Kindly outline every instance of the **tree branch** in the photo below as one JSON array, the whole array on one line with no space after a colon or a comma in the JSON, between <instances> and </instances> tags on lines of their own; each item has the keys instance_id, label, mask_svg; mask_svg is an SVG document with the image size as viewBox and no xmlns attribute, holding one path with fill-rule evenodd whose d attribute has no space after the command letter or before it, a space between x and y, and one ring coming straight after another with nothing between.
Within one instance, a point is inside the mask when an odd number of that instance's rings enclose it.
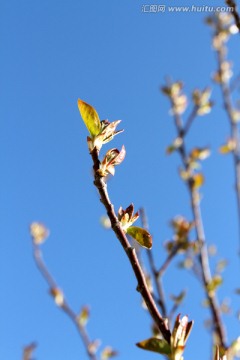
<instances>
[{"instance_id":1,"label":"tree branch","mask_svg":"<svg viewBox=\"0 0 240 360\"><path fill-rule=\"evenodd\" d=\"M94 178L94 184L97 188L99 192L101 202L102 202L106 210L111 223L111 226L116 236L120 242L129 259L138 283L137 289L141 294L152 317L154 321L158 327L164 339L170 344L170 340L171 334L165 321L161 314L159 312L152 296L148 288L143 271L142 270L139 262L134 248L130 246L130 244L126 236L116 215L113 204L111 204L107 190L107 186L104 180L104 178L99 175L99 152L95 147L90 154L92 158L93 162Z\"/></svg>"},{"instance_id":2,"label":"tree branch","mask_svg":"<svg viewBox=\"0 0 240 360\"><path fill-rule=\"evenodd\" d=\"M202 245L198 259L201 267L202 277L205 293L209 302L216 334L217 334L219 340L219 344L225 348L226 348L226 337L221 318L221 314L216 295L215 293L210 295L208 289L208 285L212 279L209 263L207 248L202 220L201 214L200 207L197 195L196 190L193 189L191 177L187 182L189 193L191 199L191 203L192 211L195 223L196 233L198 242L202 244ZM185 145L184 137L182 137L183 141L181 145L178 150L184 166L187 171L188 168L188 159L186 150ZM177 131L179 138L183 133L182 122L181 118L179 114L175 114L175 122Z\"/></svg>"}]
</instances>

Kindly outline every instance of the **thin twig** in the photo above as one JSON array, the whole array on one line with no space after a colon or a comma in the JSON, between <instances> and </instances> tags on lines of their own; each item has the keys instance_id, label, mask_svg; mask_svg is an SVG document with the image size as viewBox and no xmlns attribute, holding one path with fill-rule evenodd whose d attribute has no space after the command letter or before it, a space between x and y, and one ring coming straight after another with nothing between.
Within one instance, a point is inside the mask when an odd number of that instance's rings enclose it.
<instances>
[{"instance_id":1,"label":"thin twig","mask_svg":"<svg viewBox=\"0 0 240 360\"><path fill-rule=\"evenodd\" d=\"M173 248L160 268L157 273L157 275L159 278L162 277L167 268L170 264L173 258L174 258L181 246L180 244L176 244Z\"/></svg>"},{"instance_id":2,"label":"thin twig","mask_svg":"<svg viewBox=\"0 0 240 360\"><path fill-rule=\"evenodd\" d=\"M162 280L159 276L158 271L156 267L152 251L147 251L147 256L149 263L152 275L157 293L158 294L157 303L159 304L163 317L166 318L167 316L167 311L166 307L165 296L163 287ZM140 208L140 216L143 228L147 230L149 228L146 214L144 208Z\"/></svg>"},{"instance_id":3,"label":"thin twig","mask_svg":"<svg viewBox=\"0 0 240 360\"><path fill-rule=\"evenodd\" d=\"M23 352L23 358L21 359L26 360L33 360L32 355L35 350L37 346L38 345L34 342L24 347Z\"/></svg>"},{"instance_id":4,"label":"thin twig","mask_svg":"<svg viewBox=\"0 0 240 360\"><path fill-rule=\"evenodd\" d=\"M87 333L86 329L78 320L78 316L71 308L68 304L65 297L64 295L63 301L58 305L68 317L69 317L76 327L79 334L81 338L88 356L92 360L98 360L91 348L92 343ZM39 246L33 242L33 255L36 265L43 277L46 281L50 289L50 292L55 289L59 289L59 288L55 280L49 271L43 259L42 252Z\"/></svg>"},{"instance_id":5,"label":"thin twig","mask_svg":"<svg viewBox=\"0 0 240 360\"><path fill-rule=\"evenodd\" d=\"M236 78L232 80L230 85L229 86L229 92L232 93L239 87L240 83L240 75L239 75L235 77Z\"/></svg>"},{"instance_id":6,"label":"thin twig","mask_svg":"<svg viewBox=\"0 0 240 360\"><path fill-rule=\"evenodd\" d=\"M201 267L202 277L205 293L209 302L211 311L216 334L218 335L220 345L226 348L226 337L221 318L221 313L220 308L218 304L217 297L215 293L210 295L208 289L208 284L211 283L212 278L209 263L208 253L207 248L202 220L199 202L198 199L197 194L192 185L192 179L190 178L187 182L189 192L191 200L191 204L195 225L196 233L198 242L202 245L198 259ZM184 137L182 144L178 150L184 166L187 171L188 168L188 159L186 150L185 146ZM178 135L179 137L183 133L181 116L179 114L175 114L175 122Z\"/></svg>"},{"instance_id":7,"label":"thin twig","mask_svg":"<svg viewBox=\"0 0 240 360\"><path fill-rule=\"evenodd\" d=\"M131 247L126 235L121 226L120 222L119 222L115 212L114 207L109 198L107 190L107 186L103 178L99 174L99 152L95 147L90 154L91 154L93 162L94 184L97 188L99 192L100 198L106 210L111 223L112 228L116 236L120 242L128 257L136 277L138 284L137 290L140 292L153 319L162 334L162 335L167 342L170 343L170 338L171 334L166 323L164 319L160 313L152 296L148 288L145 277L138 260L135 249Z\"/></svg>"},{"instance_id":8,"label":"thin twig","mask_svg":"<svg viewBox=\"0 0 240 360\"><path fill-rule=\"evenodd\" d=\"M190 129L191 126L193 122L197 115L197 112L199 108L197 105L195 105L192 110L192 111L189 116L181 133L181 137L185 137Z\"/></svg>"},{"instance_id":9,"label":"thin twig","mask_svg":"<svg viewBox=\"0 0 240 360\"><path fill-rule=\"evenodd\" d=\"M235 147L233 150L233 156L235 175L235 186L237 202L238 214L238 219L239 241L240 239L240 141L238 131L238 127L236 122L233 118L233 107L230 86L225 82L221 81L220 84L223 100L225 110L229 120L231 136L235 143ZM221 79L223 75L222 70L222 65L225 61L225 53L224 49L220 48L217 52L217 57L220 79Z\"/></svg>"}]
</instances>

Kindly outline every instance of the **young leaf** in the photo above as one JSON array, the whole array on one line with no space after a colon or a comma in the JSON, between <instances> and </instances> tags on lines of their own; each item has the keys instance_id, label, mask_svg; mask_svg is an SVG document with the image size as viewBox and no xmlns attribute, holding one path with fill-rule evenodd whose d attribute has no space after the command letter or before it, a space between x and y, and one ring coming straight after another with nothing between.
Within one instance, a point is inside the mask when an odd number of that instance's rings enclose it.
<instances>
[{"instance_id":1,"label":"young leaf","mask_svg":"<svg viewBox=\"0 0 240 360\"><path fill-rule=\"evenodd\" d=\"M93 137L98 135L100 133L101 129L101 125L100 120L98 114L94 108L90 105L83 101L79 99L78 102L78 107L83 120L89 132Z\"/></svg>"},{"instance_id":2,"label":"young leaf","mask_svg":"<svg viewBox=\"0 0 240 360\"><path fill-rule=\"evenodd\" d=\"M163 339L154 338L150 338L146 340L144 340L136 344L139 348L159 353L167 356L171 354L171 349L169 344Z\"/></svg>"},{"instance_id":3,"label":"young leaf","mask_svg":"<svg viewBox=\"0 0 240 360\"><path fill-rule=\"evenodd\" d=\"M149 232L146 230L142 228L134 226L129 226L131 227L127 228L127 234L134 238L140 245L148 249L151 249L152 245L152 238Z\"/></svg>"}]
</instances>

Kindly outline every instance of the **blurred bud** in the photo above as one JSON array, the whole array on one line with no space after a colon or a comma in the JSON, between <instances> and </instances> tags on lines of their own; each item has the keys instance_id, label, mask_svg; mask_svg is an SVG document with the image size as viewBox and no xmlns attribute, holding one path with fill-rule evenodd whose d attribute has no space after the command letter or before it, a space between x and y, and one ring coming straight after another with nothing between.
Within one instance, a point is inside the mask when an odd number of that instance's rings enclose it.
<instances>
[{"instance_id":1,"label":"blurred bud","mask_svg":"<svg viewBox=\"0 0 240 360\"><path fill-rule=\"evenodd\" d=\"M226 83L229 81L233 74L232 69L232 64L228 61L223 61L220 66L220 68L213 76L213 80L216 82L221 84Z\"/></svg>"},{"instance_id":2,"label":"blurred bud","mask_svg":"<svg viewBox=\"0 0 240 360\"><path fill-rule=\"evenodd\" d=\"M103 215L102 217L101 215L100 221L101 225L106 229L110 229L111 227L111 222L108 216L107 215Z\"/></svg>"},{"instance_id":3,"label":"blurred bud","mask_svg":"<svg viewBox=\"0 0 240 360\"><path fill-rule=\"evenodd\" d=\"M194 104L198 107L197 112L198 115L204 115L210 112L213 105L213 102L209 100L209 99L211 95L211 89L209 88L207 88L202 91L201 91L198 89L194 90L192 96Z\"/></svg>"},{"instance_id":4,"label":"blurred bud","mask_svg":"<svg viewBox=\"0 0 240 360\"><path fill-rule=\"evenodd\" d=\"M39 245L43 243L49 235L49 230L42 224L37 222L33 222L30 226L30 232L34 242L37 245Z\"/></svg>"},{"instance_id":5,"label":"blurred bud","mask_svg":"<svg viewBox=\"0 0 240 360\"><path fill-rule=\"evenodd\" d=\"M86 326L87 323L89 319L90 313L89 308L88 306L84 306L81 310L81 311L77 318L78 322L81 326Z\"/></svg>"},{"instance_id":6,"label":"blurred bud","mask_svg":"<svg viewBox=\"0 0 240 360\"><path fill-rule=\"evenodd\" d=\"M93 341L88 345L88 350L91 354L95 354L96 353L98 349L101 344L101 341L97 339Z\"/></svg>"},{"instance_id":7,"label":"blurred bud","mask_svg":"<svg viewBox=\"0 0 240 360\"><path fill-rule=\"evenodd\" d=\"M172 114L176 114L180 115L181 114L186 110L187 104L187 99L186 95L182 93L183 86L183 82L176 82L169 85L161 87L162 92L169 97L172 103L172 107L171 110Z\"/></svg>"},{"instance_id":8,"label":"blurred bud","mask_svg":"<svg viewBox=\"0 0 240 360\"><path fill-rule=\"evenodd\" d=\"M168 154L170 154L178 149L182 146L183 140L181 137L177 137L171 145L167 147L166 152Z\"/></svg>"},{"instance_id":9,"label":"blurred bud","mask_svg":"<svg viewBox=\"0 0 240 360\"><path fill-rule=\"evenodd\" d=\"M190 155L190 159L195 160L205 160L208 156L209 158L210 153L210 149L206 147L207 148L195 148L191 151Z\"/></svg>"},{"instance_id":10,"label":"blurred bud","mask_svg":"<svg viewBox=\"0 0 240 360\"><path fill-rule=\"evenodd\" d=\"M227 143L223 145L219 148L219 152L222 154L227 154L235 150L237 145L235 140L230 138L231 139L228 139Z\"/></svg>"},{"instance_id":11,"label":"blurred bud","mask_svg":"<svg viewBox=\"0 0 240 360\"><path fill-rule=\"evenodd\" d=\"M215 293L217 289L223 282L223 280L221 276L219 275L214 275L211 280L207 285L207 287L208 293L210 297L214 296Z\"/></svg>"},{"instance_id":12,"label":"blurred bud","mask_svg":"<svg viewBox=\"0 0 240 360\"><path fill-rule=\"evenodd\" d=\"M203 184L205 180L203 174L201 173L196 173L198 174L194 174L191 179L192 181L192 189L196 190L200 188Z\"/></svg>"},{"instance_id":13,"label":"blurred bud","mask_svg":"<svg viewBox=\"0 0 240 360\"><path fill-rule=\"evenodd\" d=\"M50 291L51 296L53 297L56 304L56 305L60 307L63 306L64 302L64 295L62 291L58 288L51 288Z\"/></svg>"},{"instance_id":14,"label":"blurred bud","mask_svg":"<svg viewBox=\"0 0 240 360\"><path fill-rule=\"evenodd\" d=\"M101 356L101 360L107 360L114 357L118 355L118 352L114 350L110 347L107 347L102 351Z\"/></svg>"}]
</instances>

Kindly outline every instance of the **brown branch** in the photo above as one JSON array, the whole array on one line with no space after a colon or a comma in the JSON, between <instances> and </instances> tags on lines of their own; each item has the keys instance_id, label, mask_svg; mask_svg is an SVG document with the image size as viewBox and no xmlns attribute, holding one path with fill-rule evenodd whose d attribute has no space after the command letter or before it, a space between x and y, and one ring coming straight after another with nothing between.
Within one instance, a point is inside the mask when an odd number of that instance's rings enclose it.
<instances>
[{"instance_id":1,"label":"brown branch","mask_svg":"<svg viewBox=\"0 0 240 360\"><path fill-rule=\"evenodd\" d=\"M99 151L95 148L90 152L93 162L94 180L94 184L99 191L100 199L106 210L111 223L112 228L116 236L120 242L129 259L138 283L137 289L141 294L152 317L166 341L170 344L170 338L171 334L166 323L164 319L160 313L152 296L149 290L146 282L145 277L138 260L135 249L131 247L125 233L122 228L120 223L116 215L113 204L111 204L107 190L107 186L103 178L98 174L99 166Z\"/></svg>"},{"instance_id":2,"label":"brown branch","mask_svg":"<svg viewBox=\"0 0 240 360\"><path fill-rule=\"evenodd\" d=\"M180 244L176 244L173 248L171 252L169 254L164 262L158 271L157 274L159 278L162 277L167 268L170 264L173 258L174 258L181 246Z\"/></svg>"},{"instance_id":3,"label":"brown branch","mask_svg":"<svg viewBox=\"0 0 240 360\"><path fill-rule=\"evenodd\" d=\"M190 114L182 131L181 132L181 137L185 137L190 129L191 126L193 122L197 115L197 112L199 108L196 104L193 108L192 112Z\"/></svg>"},{"instance_id":4,"label":"brown branch","mask_svg":"<svg viewBox=\"0 0 240 360\"><path fill-rule=\"evenodd\" d=\"M226 0L226 4L230 7L231 7L232 12L231 10L231 12L233 17L234 17L235 23L240 33L240 17L237 10L237 6L234 0Z\"/></svg>"},{"instance_id":5,"label":"brown branch","mask_svg":"<svg viewBox=\"0 0 240 360\"><path fill-rule=\"evenodd\" d=\"M62 300L58 305L67 316L69 317L76 327L79 334L83 343L89 359L94 360L98 360L91 348L92 343L90 340L85 327L78 320L78 316L71 308L68 304L66 300L65 295ZM46 264L44 263L42 253L40 248L33 240L33 255L36 265L43 277L46 281L49 287L50 293L59 288L56 282L51 274L47 268Z\"/></svg>"},{"instance_id":6,"label":"brown branch","mask_svg":"<svg viewBox=\"0 0 240 360\"><path fill-rule=\"evenodd\" d=\"M202 245L198 259L201 267L202 279L206 296L209 302L210 307L216 333L218 337L220 345L226 348L226 338L224 329L221 318L221 313L216 294L210 294L208 290L208 285L212 279L209 263L209 259L208 255L207 248L201 214L200 207L196 191L194 190L192 182L193 180L190 178L187 182L189 193L191 200L191 206L195 223L196 234L198 242ZM188 168L188 159L186 150L185 145L184 136L182 144L178 150L184 166L187 171ZM183 131L181 118L179 114L174 114L175 121L178 137L182 135Z\"/></svg>"}]
</instances>

